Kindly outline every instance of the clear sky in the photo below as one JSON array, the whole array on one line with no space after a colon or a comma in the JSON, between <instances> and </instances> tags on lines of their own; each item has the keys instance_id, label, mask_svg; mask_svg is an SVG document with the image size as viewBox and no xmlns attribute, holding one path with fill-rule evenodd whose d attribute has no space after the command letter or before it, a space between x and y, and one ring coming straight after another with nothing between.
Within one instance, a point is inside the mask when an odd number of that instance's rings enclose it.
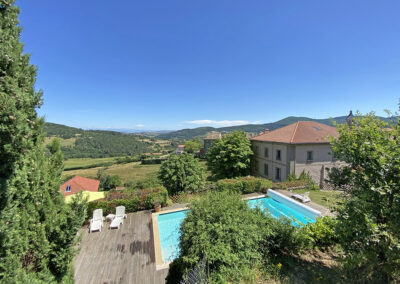
<instances>
[{"instance_id":1,"label":"clear sky","mask_svg":"<svg viewBox=\"0 0 400 284\"><path fill-rule=\"evenodd\" d=\"M45 104L39 112L47 121L85 128L175 129L206 125L219 126L244 123L272 122L288 116L303 116L323 118L347 115L350 109L365 112L374 110L381 116L384 109L396 110L400 92L400 1L396 0L274 1L194 0L153 0L137 1L73 0L65 1L43 0L18 0L17 5L21 7L22 40L25 44L25 51L32 54L31 62L39 67L37 87L44 91Z\"/></svg>"}]
</instances>

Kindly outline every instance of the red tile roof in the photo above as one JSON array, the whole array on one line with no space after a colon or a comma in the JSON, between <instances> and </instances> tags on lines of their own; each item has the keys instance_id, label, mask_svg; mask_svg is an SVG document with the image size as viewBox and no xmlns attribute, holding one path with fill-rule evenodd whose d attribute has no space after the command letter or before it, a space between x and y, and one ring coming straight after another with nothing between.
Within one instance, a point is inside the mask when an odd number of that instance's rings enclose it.
<instances>
[{"instance_id":1,"label":"red tile roof","mask_svg":"<svg viewBox=\"0 0 400 284\"><path fill-rule=\"evenodd\" d=\"M64 196L72 195L81 191L88 191L97 192L99 187L100 181L98 180L83 177L79 176L75 176L61 185L60 188ZM69 187L70 185L70 191L68 192L65 191L68 185Z\"/></svg>"},{"instance_id":2,"label":"red tile roof","mask_svg":"<svg viewBox=\"0 0 400 284\"><path fill-rule=\"evenodd\" d=\"M330 126L316 122L310 121L299 121L289 125L254 137L249 140L259 141L276 142L292 144L315 143L329 143L328 136L339 137L335 127Z\"/></svg>"}]
</instances>

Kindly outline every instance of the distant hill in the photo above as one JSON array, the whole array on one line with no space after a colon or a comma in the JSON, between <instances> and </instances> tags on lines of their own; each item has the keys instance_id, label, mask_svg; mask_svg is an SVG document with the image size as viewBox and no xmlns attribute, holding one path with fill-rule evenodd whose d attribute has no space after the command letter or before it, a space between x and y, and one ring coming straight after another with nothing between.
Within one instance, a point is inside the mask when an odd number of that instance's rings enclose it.
<instances>
[{"instance_id":1,"label":"distant hill","mask_svg":"<svg viewBox=\"0 0 400 284\"><path fill-rule=\"evenodd\" d=\"M212 127L202 127L191 129L184 129L159 135L158 134L157 138L164 139L191 139L197 137L203 138L208 132L214 131L218 131L224 133L228 133L232 132L236 130L241 130L250 133L258 133L266 129L273 130L290 124L299 121L313 121L321 123L328 125L333 126L332 120L338 123L344 123L346 120L346 116L342 116L333 118L321 119L316 119L305 117L298 117L290 116L278 121L270 123L260 124L252 124L236 126L216 128ZM387 118L380 117L380 119L385 120L390 120Z\"/></svg>"},{"instance_id":2,"label":"distant hill","mask_svg":"<svg viewBox=\"0 0 400 284\"><path fill-rule=\"evenodd\" d=\"M162 144L157 144L154 138L150 138L142 135L128 134L114 131L94 130L86 130L53 123L45 123L44 130L47 134L47 141L50 141L54 136L62 139L61 144L63 153L66 158L96 158L122 156L129 156L141 154L145 152L159 151L166 146L159 146Z\"/></svg>"}]
</instances>

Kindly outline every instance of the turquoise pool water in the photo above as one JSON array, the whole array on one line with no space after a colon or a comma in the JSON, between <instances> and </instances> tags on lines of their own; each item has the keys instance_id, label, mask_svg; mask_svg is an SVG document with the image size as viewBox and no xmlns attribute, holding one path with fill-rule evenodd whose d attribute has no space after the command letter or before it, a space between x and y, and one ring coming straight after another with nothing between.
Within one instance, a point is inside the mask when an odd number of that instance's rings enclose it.
<instances>
[{"instance_id":1,"label":"turquoise pool water","mask_svg":"<svg viewBox=\"0 0 400 284\"><path fill-rule=\"evenodd\" d=\"M307 216L307 213L299 211L273 198L268 198L265 197L261 198L253 199L246 201L252 209L253 208L259 207L262 211L267 212L271 215L276 218L285 217L291 220L293 225L299 227L316 221L314 217L310 216Z\"/></svg>"},{"instance_id":2,"label":"turquoise pool water","mask_svg":"<svg viewBox=\"0 0 400 284\"><path fill-rule=\"evenodd\" d=\"M173 212L171 213L161 214L157 216L161 246L162 256L163 263L172 261L179 256L179 232L180 226L186 216L187 210Z\"/></svg>"},{"instance_id":3,"label":"turquoise pool water","mask_svg":"<svg viewBox=\"0 0 400 284\"><path fill-rule=\"evenodd\" d=\"M157 218L158 223L162 254L163 263L172 261L179 256L179 232L180 226L186 216L188 210L180 211L158 215ZM251 208L260 207L263 211L268 213L277 218L282 216L291 219L293 225L299 227L311 222L315 222L316 217L309 213L305 210L287 201L276 198L265 197L261 198L253 199L247 201L247 202Z\"/></svg>"}]
</instances>

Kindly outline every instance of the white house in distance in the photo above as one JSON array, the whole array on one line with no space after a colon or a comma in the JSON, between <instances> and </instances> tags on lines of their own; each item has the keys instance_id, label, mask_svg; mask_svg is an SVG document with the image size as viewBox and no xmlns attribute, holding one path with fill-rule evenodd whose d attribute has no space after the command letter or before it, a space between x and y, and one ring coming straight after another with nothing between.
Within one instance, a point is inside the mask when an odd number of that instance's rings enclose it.
<instances>
[{"instance_id":1,"label":"white house in distance","mask_svg":"<svg viewBox=\"0 0 400 284\"><path fill-rule=\"evenodd\" d=\"M328 136L339 137L336 128L323 124L311 121L299 121L272 131L266 130L261 134L250 139L254 153L254 175L264 177L274 181L285 181L290 173L295 173L298 177L303 170L311 175L314 181L322 187L324 179L326 178L326 168L330 168L339 166L340 162L334 160L330 153L331 149Z\"/></svg>"}]
</instances>

